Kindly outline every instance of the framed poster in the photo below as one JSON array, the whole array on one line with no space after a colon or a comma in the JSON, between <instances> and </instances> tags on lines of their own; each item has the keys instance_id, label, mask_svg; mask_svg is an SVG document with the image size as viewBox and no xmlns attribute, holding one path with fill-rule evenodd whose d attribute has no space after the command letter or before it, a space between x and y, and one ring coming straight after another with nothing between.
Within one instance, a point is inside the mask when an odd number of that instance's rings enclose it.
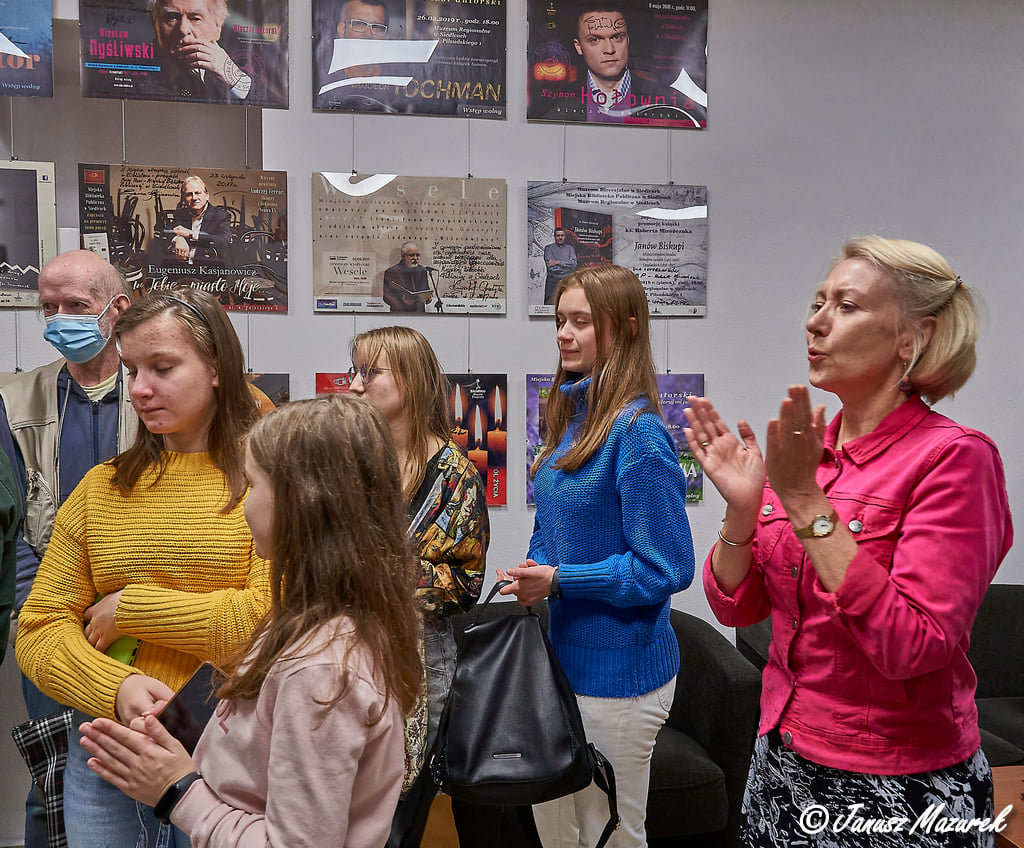
<instances>
[{"instance_id":1,"label":"framed poster","mask_svg":"<svg viewBox=\"0 0 1024 848\"><path fill-rule=\"evenodd\" d=\"M661 0L633 0L627 4L602 5L584 0L528 0L527 118L531 120L704 129L707 124L707 34L708 0L668 2Z\"/></svg>"},{"instance_id":2,"label":"framed poster","mask_svg":"<svg viewBox=\"0 0 1024 848\"><path fill-rule=\"evenodd\" d=\"M57 255L56 207L53 163L14 160L0 163L0 307L33 307L38 305L38 276L43 265Z\"/></svg>"},{"instance_id":3,"label":"framed poster","mask_svg":"<svg viewBox=\"0 0 1024 848\"><path fill-rule=\"evenodd\" d=\"M313 0L313 108L318 110L454 116L505 119L506 35L506 4L502 0Z\"/></svg>"},{"instance_id":4,"label":"framed poster","mask_svg":"<svg viewBox=\"0 0 1024 848\"><path fill-rule=\"evenodd\" d=\"M290 401L290 375L286 373L255 373L250 371L246 373L246 379L259 392L254 392L261 414L265 414L273 409Z\"/></svg>"},{"instance_id":5,"label":"framed poster","mask_svg":"<svg viewBox=\"0 0 1024 848\"><path fill-rule=\"evenodd\" d=\"M344 173L315 173L312 177L314 310L318 312L391 312L428 314L465 313L504 314L506 307L506 187L504 180L472 178L412 177L391 174L355 175Z\"/></svg>"},{"instance_id":6,"label":"framed poster","mask_svg":"<svg viewBox=\"0 0 1024 848\"><path fill-rule=\"evenodd\" d=\"M286 172L277 171L194 169L155 166L79 164L80 218L83 244L121 268L137 291L183 286L211 291L228 310L286 312L288 307L287 215Z\"/></svg>"},{"instance_id":7,"label":"framed poster","mask_svg":"<svg viewBox=\"0 0 1024 848\"><path fill-rule=\"evenodd\" d=\"M453 425L452 436L476 467L485 483L487 505L506 505L506 489L508 410L507 374L448 373L447 377L450 383L449 410Z\"/></svg>"},{"instance_id":8,"label":"framed poster","mask_svg":"<svg viewBox=\"0 0 1024 848\"><path fill-rule=\"evenodd\" d=\"M84 97L228 104L273 108L288 108L288 0L79 0L81 88Z\"/></svg>"},{"instance_id":9,"label":"framed poster","mask_svg":"<svg viewBox=\"0 0 1024 848\"><path fill-rule=\"evenodd\" d=\"M0 0L0 94L10 96L53 97L53 63L52 8L51 0Z\"/></svg>"},{"instance_id":10,"label":"framed poster","mask_svg":"<svg viewBox=\"0 0 1024 848\"><path fill-rule=\"evenodd\" d=\"M533 315L553 315L552 298L559 281L577 268L590 264L617 264L633 270L645 288L652 315L705 316L708 258L708 222L707 187L690 185L625 185L590 183L529 182L527 194L528 262L528 314Z\"/></svg>"},{"instance_id":11,"label":"framed poster","mask_svg":"<svg viewBox=\"0 0 1024 848\"><path fill-rule=\"evenodd\" d=\"M657 380L663 417L667 428L675 443L686 481L686 500L687 504L703 502L703 473L688 446L682 429L686 426L684 409L688 407L690 397L704 395L704 374L658 374ZM542 451L548 435L546 427L546 409L554 378L552 374L526 374L526 501L528 505L534 503L533 484L530 469L535 459Z\"/></svg>"}]
</instances>

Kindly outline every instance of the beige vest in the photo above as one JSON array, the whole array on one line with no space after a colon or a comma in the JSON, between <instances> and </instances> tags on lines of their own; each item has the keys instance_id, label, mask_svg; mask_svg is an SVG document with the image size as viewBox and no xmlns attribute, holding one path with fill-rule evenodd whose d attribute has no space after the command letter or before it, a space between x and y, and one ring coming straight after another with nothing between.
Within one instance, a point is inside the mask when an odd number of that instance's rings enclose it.
<instances>
[{"instance_id":1,"label":"beige vest","mask_svg":"<svg viewBox=\"0 0 1024 848\"><path fill-rule=\"evenodd\" d=\"M66 363L64 358L26 373L0 375L0 389L12 435L19 447L26 469L27 492L23 533L26 541L41 558L44 553L51 535L58 504L58 426L57 381L59 373ZM122 372L117 442L119 451L133 444L138 427L138 420L125 390L127 376Z\"/></svg>"}]
</instances>

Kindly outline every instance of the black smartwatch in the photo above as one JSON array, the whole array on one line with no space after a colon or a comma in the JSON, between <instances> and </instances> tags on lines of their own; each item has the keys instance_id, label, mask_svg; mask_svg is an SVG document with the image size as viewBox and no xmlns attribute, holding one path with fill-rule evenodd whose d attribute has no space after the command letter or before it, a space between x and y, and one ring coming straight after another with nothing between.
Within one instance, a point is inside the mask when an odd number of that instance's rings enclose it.
<instances>
[{"instance_id":1,"label":"black smartwatch","mask_svg":"<svg viewBox=\"0 0 1024 848\"><path fill-rule=\"evenodd\" d=\"M190 786L197 780L201 779L201 774L194 772L183 777L167 789L154 808L154 815L165 824L170 824L170 814Z\"/></svg>"}]
</instances>

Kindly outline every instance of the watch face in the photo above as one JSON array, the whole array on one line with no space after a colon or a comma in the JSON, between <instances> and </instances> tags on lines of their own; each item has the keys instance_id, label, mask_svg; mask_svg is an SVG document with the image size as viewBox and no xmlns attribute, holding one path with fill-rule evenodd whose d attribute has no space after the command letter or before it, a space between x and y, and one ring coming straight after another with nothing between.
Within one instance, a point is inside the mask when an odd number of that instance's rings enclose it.
<instances>
[{"instance_id":1,"label":"watch face","mask_svg":"<svg viewBox=\"0 0 1024 848\"><path fill-rule=\"evenodd\" d=\"M811 524L811 530L814 535L819 536L825 536L832 532L833 528L833 521L827 516L817 516Z\"/></svg>"}]
</instances>

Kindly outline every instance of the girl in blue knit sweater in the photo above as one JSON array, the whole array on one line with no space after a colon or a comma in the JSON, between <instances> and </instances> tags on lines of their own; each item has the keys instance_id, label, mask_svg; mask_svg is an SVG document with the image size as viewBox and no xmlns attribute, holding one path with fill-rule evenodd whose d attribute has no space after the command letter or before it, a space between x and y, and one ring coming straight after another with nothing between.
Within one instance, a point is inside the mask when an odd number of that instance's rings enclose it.
<instances>
[{"instance_id":1,"label":"girl in blue knit sweater","mask_svg":"<svg viewBox=\"0 0 1024 848\"><path fill-rule=\"evenodd\" d=\"M678 643L669 623L670 595L688 587L693 575L694 555L685 508L685 483L676 448L662 420L650 347L648 306L642 286L631 271L615 265L584 267L565 278L555 292L557 339L560 359L547 409L548 444L533 465L536 518L527 561L498 576L515 582L501 590L528 606L549 596L551 642L577 696L589 740L608 756L615 768L622 825L608 844L614 848L641 848L646 845L644 825L651 757L656 735L671 709L679 660ZM592 785L579 793L533 808L545 848L571 848L595 843L607 819L607 803L601 790Z\"/></svg>"}]
</instances>

